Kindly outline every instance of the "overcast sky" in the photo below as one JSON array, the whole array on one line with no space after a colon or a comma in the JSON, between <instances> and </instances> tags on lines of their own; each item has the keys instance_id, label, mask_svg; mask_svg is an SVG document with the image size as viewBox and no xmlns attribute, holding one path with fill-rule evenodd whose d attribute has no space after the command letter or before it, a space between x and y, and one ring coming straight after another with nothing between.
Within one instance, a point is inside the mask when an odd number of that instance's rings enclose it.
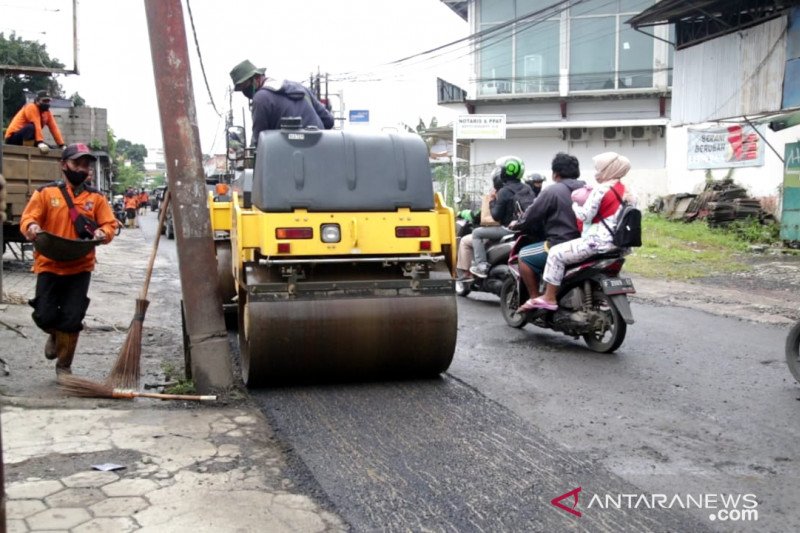
<instances>
[{"instance_id":1,"label":"overcast sky","mask_svg":"<svg viewBox=\"0 0 800 533\"><path fill-rule=\"evenodd\" d=\"M369 109L371 126L382 127L405 122L414 127L421 116L427 122L435 115L441 124L451 121L458 112L436 105L436 76L464 86L469 75L463 47L460 53L436 60L412 61L410 66L374 69L375 67L467 36L469 25L438 0L229 0L225 1L189 0L213 100L221 114L231 107L228 92L231 85L229 70L245 57L275 77L304 81L317 69L334 74L357 71L359 80L372 79L377 81L340 82L330 85L331 92L343 91L345 109ZM78 4L79 75L57 76L67 96L77 91L89 105L108 109L108 121L117 137L159 148L162 144L146 18L143 0L81 0ZM72 12L70 0L0 0L0 31L47 44L48 53L72 68L73 62L71 31ZM224 152L223 122L212 107L201 73L185 0L181 0L184 11L201 143L204 154ZM235 92L232 104L236 123L249 114L246 98Z\"/></svg>"}]
</instances>

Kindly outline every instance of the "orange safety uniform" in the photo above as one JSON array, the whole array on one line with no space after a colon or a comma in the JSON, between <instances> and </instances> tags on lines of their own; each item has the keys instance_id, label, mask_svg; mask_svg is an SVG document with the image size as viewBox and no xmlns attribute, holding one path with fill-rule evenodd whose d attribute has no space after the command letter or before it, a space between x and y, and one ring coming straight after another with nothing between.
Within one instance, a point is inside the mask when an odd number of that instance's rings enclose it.
<instances>
[{"instance_id":1,"label":"orange safety uniform","mask_svg":"<svg viewBox=\"0 0 800 533\"><path fill-rule=\"evenodd\" d=\"M138 208L139 201L137 195L133 195L129 196L124 196L124 208L127 209L134 209L134 210Z\"/></svg>"},{"instance_id":2,"label":"orange safety uniform","mask_svg":"<svg viewBox=\"0 0 800 533\"><path fill-rule=\"evenodd\" d=\"M35 103L28 103L14 116L5 133L6 139L30 123L34 125L36 142L44 142L44 138L42 130L46 125L50 130L56 143L60 146L65 144L62 136L54 117L50 111L41 112Z\"/></svg>"},{"instance_id":3,"label":"orange safety uniform","mask_svg":"<svg viewBox=\"0 0 800 533\"><path fill-rule=\"evenodd\" d=\"M34 192L23 212L20 224L21 232L26 232L31 223L36 223L45 231L69 239L79 239L69 213L69 209L59 186L60 182L54 182L40 188ZM84 185L82 191L75 197L72 185L68 183L66 189L79 213L92 218L106 235L105 244L109 243L116 233L117 221L106 199L97 189ZM68 275L93 271L95 263L95 251L93 250L84 257L71 261L54 261L34 251L34 273L49 272L61 275Z\"/></svg>"},{"instance_id":4,"label":"orange safety uniform","mask_svg":"<svg viewBox=\"0 0 800 533\"><path fill-rule=\"evenodd\" d=\"M138 195L139 206L146 205L149 201L149 197L147 193L143 192Z\"/></svg>"}]
</instances>

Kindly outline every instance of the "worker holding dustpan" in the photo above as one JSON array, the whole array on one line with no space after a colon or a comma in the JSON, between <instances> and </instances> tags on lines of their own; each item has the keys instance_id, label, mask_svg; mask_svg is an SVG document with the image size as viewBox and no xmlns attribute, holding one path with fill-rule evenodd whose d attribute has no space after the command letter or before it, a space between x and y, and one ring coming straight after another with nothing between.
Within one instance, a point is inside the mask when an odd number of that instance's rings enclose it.
<instances>
[{"instance_id":1,"label":"worker holding dustpan","mask_svg":"<svg viewBox=\"0 0 800 533\"><path fill-rule=\"evenodd\" d=\"M109 243L115 234L117 221L104 195L88 184L92 164L96 159L87 145L79 143L64 148L60 164L64 180L51 183L40 188L32 195L22 215L20 227L26 238L34 243L34 271L37 275L35 298L29 302L34 309L32 317L38 327L49 334L45 347L45 358L56 359L56 373L71 373L71 364L89 302L87 297L91 274L95 264L95 245Z\"/></svg>"}]
</instances>

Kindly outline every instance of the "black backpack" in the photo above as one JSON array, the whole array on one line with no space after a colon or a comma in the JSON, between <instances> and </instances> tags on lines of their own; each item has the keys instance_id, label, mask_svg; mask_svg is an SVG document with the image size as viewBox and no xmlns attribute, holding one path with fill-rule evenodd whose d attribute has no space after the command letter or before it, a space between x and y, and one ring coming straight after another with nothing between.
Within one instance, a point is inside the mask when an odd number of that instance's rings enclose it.
<instances>
[{"instance_id":1,"label":"black backpack","mask_svg":"<svg viewBox=\"0 0 800 533\"><path fill-rule=\"evenodd\" d=\"M513 202L515 209L515 218L517 218L526 211L529 206L533 203L536 197L532 190L529 186L520 188L520 191L514 193Z\"/></svg>"},{"instance_id":2,"label":"black backpack","mask_svg":"<svg viewBox=\"0 0 800 533\"><path fill-rule=\"evenodd\" d=\"M620 201L622 207L617 219L616 229L612 230L602 219L602 221L613 237L613 244L620 248L640 247L642 245L641 236L641 211L632 205L622 199L617 191L612 187L611 189Z\"/></svg>"}]
</instances>

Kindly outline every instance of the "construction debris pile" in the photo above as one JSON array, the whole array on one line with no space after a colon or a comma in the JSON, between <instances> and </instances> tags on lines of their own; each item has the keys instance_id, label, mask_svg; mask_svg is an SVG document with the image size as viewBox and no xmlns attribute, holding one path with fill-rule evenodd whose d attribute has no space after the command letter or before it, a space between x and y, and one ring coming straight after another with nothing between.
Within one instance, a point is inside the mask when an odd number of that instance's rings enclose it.
<instances>
[{"instance_id":1,"label":"construction debris pile","mask_svg":"<svg viewBox=\"0 0 800 533\"><path fill-rule=\"evenodd\" d=\"M731 178L717 181L711 181L706 184L704 191L699 194L682 193L659 198L651 207L651 211L661 214L671 220L682 220L686 222L705 219L710 227L726 226L734 221L749 218L756 218L762 222L771 217L762 209L760 200L748 196L745 189L735 184Z\"/></svg>"}]
</instances>

